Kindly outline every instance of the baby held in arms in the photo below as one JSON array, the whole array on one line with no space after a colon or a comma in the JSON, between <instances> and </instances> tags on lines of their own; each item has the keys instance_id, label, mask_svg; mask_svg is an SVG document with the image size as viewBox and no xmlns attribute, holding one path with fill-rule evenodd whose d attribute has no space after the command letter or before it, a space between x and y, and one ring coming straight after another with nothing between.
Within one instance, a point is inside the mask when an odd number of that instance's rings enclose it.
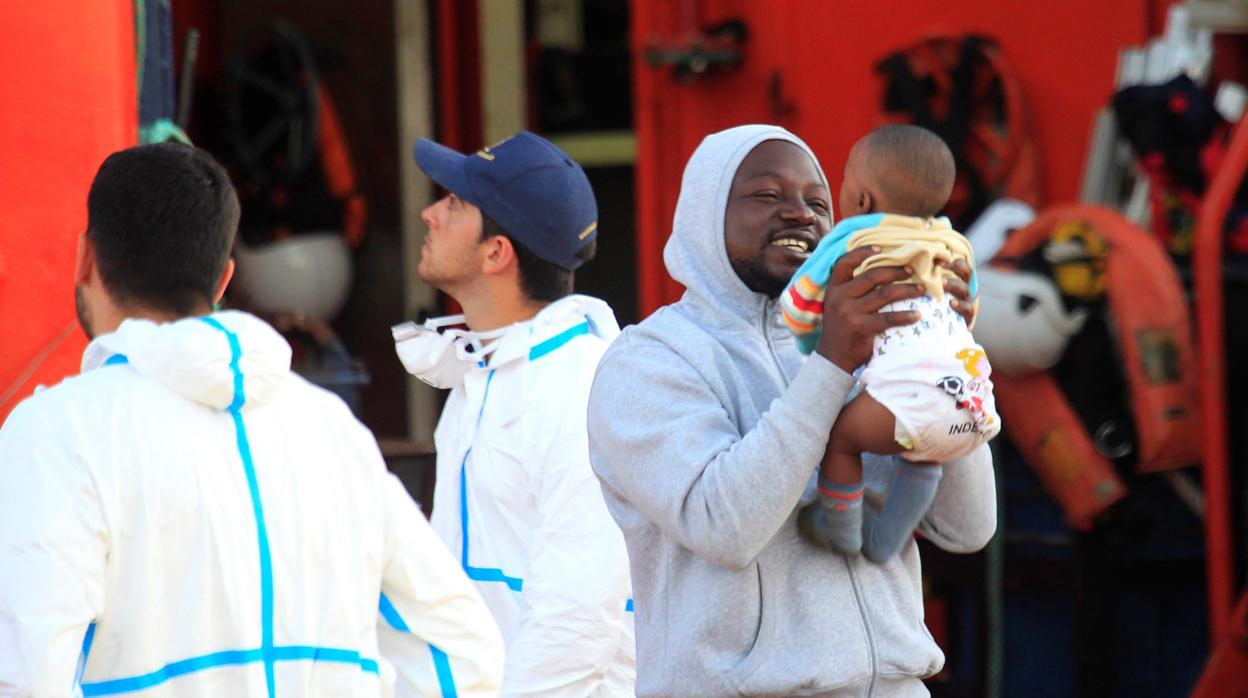
<instances>
[{"instance_id":1,"label":"baby held in arms","mask_svg":"<svg viewBox=\"0 0 1248 698\"><path fill-rule=\"evenodd\" d=\"M880 250L854 271L855 276L879 266L903 266L914 270L908 282L924 285L924 296L886 305L880 312L910 311L918 316L915 324L892 328L874 337L872 356L858 376L864 389L843 408L835 423L819 473L819 500L801 512L798 523L804 536L843 555L861 554L878 563L896 554L928 510L935 495L944 462L964 456L995 436L1002 426L995 409L989 365L984 350L974 340L965 319L953 308L951 295L943 291L943 279L956 276L947 266L960 259L975 268L970 245L944 218L935 217L948 200L955 177L954 157L941 139L929 131L915 126L884 126L859 140L849 153L838 201L843 220L826 235L780 297L785 319L804 354L814 350L821 331L824 294L835 262L846 252L872 245ZM902 456L896 477L879 513L863 507L862 452ZM972 272L969 295L974 299L978 283Z\"/></svg>"}]
</instances>

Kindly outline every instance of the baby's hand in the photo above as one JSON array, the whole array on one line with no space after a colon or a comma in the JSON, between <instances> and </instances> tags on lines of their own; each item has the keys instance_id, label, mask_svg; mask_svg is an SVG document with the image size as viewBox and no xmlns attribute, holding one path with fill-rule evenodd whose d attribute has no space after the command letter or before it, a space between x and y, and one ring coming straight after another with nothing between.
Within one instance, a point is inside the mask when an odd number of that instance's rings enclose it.
<instances>
[{"instance_id":1,"label":"baby's hand","mask_svg":"<svg viewBox=\"0 0 1248 698\"><path fill-rule=\"evenodd\" d=\"M971 276L971 266L963 259L958 259L951 263L939 263L955 273L958 278L954 279L944 279L944 290L954 296L951 304L952 308L962 316L969 327L973 324L975 314L973 302L969 295L969 283Z\"/></svg>"}]
</instances>

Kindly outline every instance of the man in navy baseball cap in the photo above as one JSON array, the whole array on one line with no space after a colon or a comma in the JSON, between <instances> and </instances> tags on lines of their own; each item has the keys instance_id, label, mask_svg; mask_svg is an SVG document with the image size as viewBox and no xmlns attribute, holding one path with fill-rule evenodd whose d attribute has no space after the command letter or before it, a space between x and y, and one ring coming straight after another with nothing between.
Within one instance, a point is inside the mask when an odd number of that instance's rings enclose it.
<instances>
[{"instance_id":1,"label":"man in navy baseball cap","mask_svg":"<svg viewBox=\"0 0 1248 698\"><path fill-rule=\"evenodd\" d=\"M531 132L523 131L470 155L464 155L427 139L420 139L415 148L415 158L423 172L444 189L479 208L484 216L500 224L514 242L518 242L539 258L573 272L589 257L582 252L595 240L597 231L597 207L592 189L581 167L557 146Z\"/></svg>"},{"instance_id":2,"label":"man in navy baseball cap","mask_svg":"<svg viewBox=\"0 0 1248 698\"><path fill-rule=\"evenodd\" d=\"M620 329L608 304L573 292L574 271L595 255L598 211L586 173L559 148L533 133L523 132L467 156L424 139L414 147L418 165L446 194L421 213L427 228L417 272L421 279L456 299L464 316L432 319L423 326L396 326L397 351L408 371L433 386L451 389L435 433L437 472L431 521L436 532L457 555L499 625L506 646L503 695L633 696L634 692L634 649L628 557L621 531L611 518L589 462L586 425L587 397L600 358ZM469 330L436 331L456 323Z\"/></svg>"}]
</instances>

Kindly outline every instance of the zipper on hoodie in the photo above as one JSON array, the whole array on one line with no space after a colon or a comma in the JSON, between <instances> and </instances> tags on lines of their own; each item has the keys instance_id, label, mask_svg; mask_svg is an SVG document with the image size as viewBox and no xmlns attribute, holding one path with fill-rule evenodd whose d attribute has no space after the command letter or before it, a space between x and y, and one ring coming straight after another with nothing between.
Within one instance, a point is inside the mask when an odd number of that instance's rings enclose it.
<instances>
[{"instance_id":1,"label":"zipper on hoodie","mask_svg":"<svg viewBox=\"0 0 1248 698\"><path fill-rule=\"evenodd\" d=\"M772 299L765 299L763 306L763 310L761 320L761 330L770 355L786 389L790 385L791 380L780 361L773 346L769 331L769 321L774 313L775 303Z\"/></svg>"},{"instance_id":2,"label":"zipper on hoodie","mask_svg":"<svg viewBox=\"0 0 1248 698\"><path fill-rule=\"evenodd\" d=\"M876 653L874 637L854 568L849 559L842 556L842 560L846 567L851 583L866 638L866 642L870 661L870 676L867 694L868 698L874 694L874 687L878 673L878 658Z\"/></svg>"},{"instance_id":3,"label":"zipper on hoodie","mask_svg":"<svg viewBox=\"0 0 1248 698\"><path fill-rule=\"evenodd\" d=\"M848 558L842 557L842 561L845 565L851 582L856 604L864 631L870 663L870 675L867 693L868 698L874 694L874 688L878 671L878 659L876 651L873 631L867 613L855 571ZM791 381L784 369L775 351L769 331L769 321L774 310L774 302L769 299L764 302L761 323L761 327L765 342L773 361L787 388Z\"/></svg>"}]
</instances>

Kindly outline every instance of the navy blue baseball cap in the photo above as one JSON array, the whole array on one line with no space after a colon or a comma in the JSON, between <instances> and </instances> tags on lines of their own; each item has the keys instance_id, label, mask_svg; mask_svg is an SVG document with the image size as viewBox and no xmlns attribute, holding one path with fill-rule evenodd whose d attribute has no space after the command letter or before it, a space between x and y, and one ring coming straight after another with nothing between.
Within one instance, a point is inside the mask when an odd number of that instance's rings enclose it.
<instances>
[{"instance_id":1,"label":"navy blue baseball cap","mask_svg":"<svg viewBox=\"0 0 1248 698\"><path fill-rule=\"evenodd\" d=\"M471 155L464 155L427 139L420 139L413 150L419 168L438 185L476 206L518 242L542 259L568 270L576 270L584 261L577 258L577 252L597 238L597 205L591 186L581 167L559 148L545 139L525 130Z\"/></svg>"}]
</instances>

